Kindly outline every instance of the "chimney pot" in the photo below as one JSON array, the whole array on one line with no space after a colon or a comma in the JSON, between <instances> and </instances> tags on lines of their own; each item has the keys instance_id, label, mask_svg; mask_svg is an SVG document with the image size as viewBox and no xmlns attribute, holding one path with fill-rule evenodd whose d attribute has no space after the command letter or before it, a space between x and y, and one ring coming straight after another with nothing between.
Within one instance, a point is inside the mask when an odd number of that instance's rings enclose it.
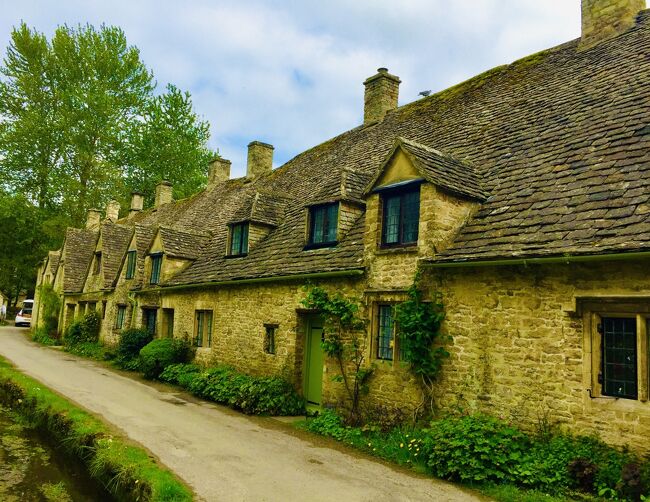
<instances>
[{"instance_id":1,"label":"chimney pot","mask_svg":"<svg viewBox=\"0 0 650 502\"><path fill-rule=\"evenodd\" d=\"M377 74L367 79L364 83L365 88L364 101L364 125L382 121L388 111L396 109L398 105L399 86L401 81L398 77L389 73L387 68L382 67L377 69Z\"/></svg>"},{"instance_id":2,"label":"chimney pot","mask_svg":"<svg viewBox=\"0 0 650 502\"><path fill-rule=\"evenodd\" d=\"M172 184L168 181L164 180L156 185L154 207L158 208L159 207L165 204L171 203L173 200L173 189Z\"/></svg>"},{"instance_id":3,"label":"chimney pot","mask_svg":"<svg viewBox=\"0 0 650 502\"><path fill-rule=\"evenodd\" d=\"M86 229L98 228L101 220L101 211L97 209L92 208L87 211Z\"/></svg>"},{"instance_id":4,"label":"chimney pot","mask_svg":"<svg viewBox=\"0 0 650 502\"><path fill-rule=\"evenodd\" d=\"M138 192L132 192L131 195L130 215L132 215L143 210L144 201L144 197L142 193Z\"/></svg>"},{"instance_id":5,"label":"chimney pot","mask_svg":"<svg viewBox=\"0 0 650 502\"><path fill-rule=\"evenodd\" d=\"M581 0L582 20L582 33L580 45L581 50L592 47L603 41L623 33L635 25L637 16L641 10L646 8L646 0Z\"/></svg>"},{"instance_id":6,"label":"chimney pot","mask_svg":"<svg viewBox=\"0 0 650 502\"><path fill-rule=\"evenodd\" d=\"M273 152L274 148L272 145L258 141L254 141L248 144L247 178L253 178L268 173L272 171Z\"/></svg>"},{"instance_id":7,"label":"chimney pot","mask_svg":"<svg viewBox=\"0 0 650 502\"><path fill-rule=\"evenodd\" d=\"M221 182L227 181L230 177L231 161L220 157L216 157L211 161L209 166L208 183L208 187L210 188Z\"/></svg>"}]
</instances>

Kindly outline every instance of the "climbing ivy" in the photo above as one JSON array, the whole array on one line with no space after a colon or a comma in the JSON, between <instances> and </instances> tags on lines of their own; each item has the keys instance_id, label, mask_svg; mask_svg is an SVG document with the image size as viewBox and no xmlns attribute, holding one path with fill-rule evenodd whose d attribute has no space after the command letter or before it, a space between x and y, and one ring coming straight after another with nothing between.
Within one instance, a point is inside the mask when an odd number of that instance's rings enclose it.
<instances>
[{"instance_id":1,"label":"climbing ivy","mask_svg":"<svg viewBox=\"0 0 650 502\"><path fill-rule=\"evenodd\" d=\"M358 315L359 307L358 302L349 299L339 294L330 295L327 291L320 287L309 285L305 287L306 296L301 302L304 307L319 311L323 317L325 337L321 345L325 354L337 361L341 373L333 378L343 383L350 401L350 407L347 414L346 421L349 425L357 425L362 421L359 407L361 396L369 392L368 381L373 371L372 367L364 366L366 346L366 338L364 329L365 323Z\"/></svg>"},{"instance_id":2,"label":"climbing ivy","mask_svg":"<svg viewBox=\"0 0 650 502\"><path fill-rule=\"evenodd\" d=\"M423 391L423 399L415 412L416 416L427 402L433 412L433 385L439 374L444 360L450 355L441 344L447 341L451 341L451 337L442 335L440 327L445 316L441 293L434 292L432 301L423 301L423 291L419 288L420 278L419 271L407 293L407 300L395 306L394 318L398 329L399 341L403 359L409 366L410 370L418 379Z\"/></svg>"},{"instance_id":3,"label":"climbing ivy","mask_svg":"<svg viewBox=\"0 0 650 502\"><path fill-rule=\"evenodd\" d=\"M43 326L48 336L56 338L57 336L59 312L60 312L61 302L59 295L54 291L52 285L48 283L44 283L38 287L39 289L39 299L41 306L36 308L41 308L42 322Z\"/></svg>"}]
</instances>

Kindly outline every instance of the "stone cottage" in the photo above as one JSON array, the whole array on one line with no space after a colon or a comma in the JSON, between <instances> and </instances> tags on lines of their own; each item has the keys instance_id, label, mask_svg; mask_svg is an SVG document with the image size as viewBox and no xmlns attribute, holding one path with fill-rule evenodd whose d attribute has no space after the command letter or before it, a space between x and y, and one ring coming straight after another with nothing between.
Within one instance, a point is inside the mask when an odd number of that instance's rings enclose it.
<instances>
[{"instance_id":1,"label":"stone cottage","mask_svg":"<svg viewBox=\"0 0 650 502\"><path fill-rule=\"evenodd\" d=\"M273 146L256 141L249 144L247 176L230 180L230 161L218 158L211 164L207 189L184 200L172 201L172 187L164 182L157 186L154 207L143 209L142 196L135 193L127 215L112 201L104 214L90 210L86 229L68 229L62 249L49 255L39 273L40 282L51 282L62 297L61 326L85 311L97 309L103 318L101 337L114 343L124 327L145 326L159 337L189 337L197 347L198 360L222 362L254 374L284 374L315 404L339 400L342 391L331 379L337 369L321 353L322 319L301 307L306 282L359 298L368 324L366 358L376 366L367 403L412 408L419 399L419 389L399 359L399 335L393 322L391 306L402 300L418 269L426 292L443 294L446 313L443 329L453 337L435 397L441 410L466 409L507 416L530 428L540 421L559 422L576 431L597 433L607 441L650 451L650 430L648 322L650 311L650 16L643 0L582 0L582 37L493 70L444 91L398 107L399 79L383 68L365 81L364 124L302 153L273 171Z\"/></svg>"}]
</instances>

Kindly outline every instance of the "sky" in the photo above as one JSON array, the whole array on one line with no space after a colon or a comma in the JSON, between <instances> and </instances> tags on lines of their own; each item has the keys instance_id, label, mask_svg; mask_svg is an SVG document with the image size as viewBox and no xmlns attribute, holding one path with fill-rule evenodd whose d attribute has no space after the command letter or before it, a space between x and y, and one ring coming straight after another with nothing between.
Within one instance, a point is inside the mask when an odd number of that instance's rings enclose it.
<instances>
[{"instance_id":1,"label":"sky","mask_svg":"<svg viewBox=\"0 0 650 502\"><path fill-rule=\"evenodd\" d=\"M191 93L195 111L211 125L210 146L232 162L231 177L245 175L248 142L258 140L274 145L274 166L279 166L301 152L362 123L363 113L363 81L382 66L401 78L399 105L416 100L422 90L440 91L484 71L578 37L580 33L580 0L259 0L222 1L218 0L0 0L0 44L4 58L12 27L23 21L49 37L59 24L117 25L124 30L129 43L139 47L143 61L153 72L161 92L169 82Z\"/></svg>"}]
</instances>

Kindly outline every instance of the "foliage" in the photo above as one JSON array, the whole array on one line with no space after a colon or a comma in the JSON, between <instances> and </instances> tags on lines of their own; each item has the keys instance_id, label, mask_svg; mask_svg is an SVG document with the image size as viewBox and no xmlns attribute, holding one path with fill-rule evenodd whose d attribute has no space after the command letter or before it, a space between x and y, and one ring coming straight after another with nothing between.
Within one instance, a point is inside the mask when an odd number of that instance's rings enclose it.
<instances>
[{"instance_id":1,"label":"foliage","mask_svg":"<svg viewBox=\"0 0 650 502\"><path fill-rule=\"evenodd\" d=\"M450 354L439 344L450 339L442 336L440 329L444 316L444 309L440 294L434 294L434 299L431 303L423 301L423 295L419 287L420 272L418 272L413 283L407 293L407 300L395 306L395 322L398 327L400 350L403 360L408 363L411 371L417 378L421 385L424 399L415 411L416 417L425 402L429 402L430 411L433 412L433 385L440 372L443 361Z\"/></svg>"},{"instance_id":2,"label":"foliage","mask_svg":"<svg viewBox=\"0 0 650 502\"><path fill-rule=\"evenodd\" d=\"M641 500L650 493L650 458L641 459L628 451L611 447L593 437L569 435L555 431L549 436L530 436L503 421L483 415L467 416L453 416L433 421L427 429L398 427L386 431L377 426L349 427L334 411L326 410L318 416L301 425L308 430L334 439L390 461L423 469L436 476L481 486L484 491L498 500L528 500L533 502L546 497L582 493L623 500Z\"/></svg>"},{"instance_id":3,"label":"foliage","mask_svg":"<svg viewBox=\"0 0 650 502\"><path fill-rule=\"evenodd\" d=\"M65 351L78 356L100 361L107 360L107 351L105 346L98 342L81 342L76 344L63 346Z\"/></svg>"},{"instance_id":4,"label":"foliage","mask_svg":"<svg viewBox=\"0 0 650 502\"><path fill-rule=\"evenodd\" d=\"M32 340L43 345L49 346L60 345L60 342L56 339L51 337L48 333L46 329L42 327L40 327L33 330L31 336Z\"/></svg>"},{"instance_id":5,"label":"foliage","mask_svg":"<svg viewBox=\"0 0 650 502\"><path fill-rule=\"evenodd\" d=\"M90 474L107 488L117 500L134 500L155 502L190 501L192 497L190 490L170 473L155 462L148 453L113 433L109 428L97 419L48 389L39 382L19 373L0 357L0 402L8 405L25 419L31 427L43 431L66 451L79 457L88 465Z\"/></svg>"},{"instance_id":6,"label":"foliage","mask_svg":"<svg viewBox=\"0 0 650 502\"><path fill-rule=\"evenodd\" d=\"M359 307L358 303L339 294L331 295L323 288L315 286L305 286L306 296L301 302L304 307L319 311L324 319L324 326L325 336L322 347L327 356L336 360L338 364L340 373L334 377L334 381L342 381L350 402L346 420L350 425L358 425L362 419L360 409L361 396L369 392L369 380L373 372L373 368L364 365L367 338L364 331L362 336L360 332L364 327L364 321L358 316Z\"/></svg>"},{"instance_id":7,"label":"foliage","mask_svg":"<svg viewBox=\"0 0 650 502\"><path fill-rule=\"evenodd\" d=\"M521 431L494 418L482 415L449 418L433 422L424 439L424 449L428 465L437 477L475 483L494 482L511 482L517 479L517 469L530 445L530 441Z\"/></svg>"},{"instance_id":8,"label":"foliage","mask_svg":"<svg viewBox=\"0 0 650 502\"><path fill-rule=\"evenodd\" d=\"M139 358L140 350L152 341L153 337L147 329L141 328L131 328L121 332L120 337L116 351L115 365L123 369L132 370L139 370Z\"/></svg>"},{"instance_id":9,"label":"foliage","mask_svg":"<svg viewBox=\"0 0 650 502\"><path fill-rule=\"evenodd\" d=\"M165 368L171 364L188 362L192 356L192 348L188 340L164 338L166 339L155 339L149 343L140 350L140 369L143 373L144 377L148 379L154 379L158 378Z\"/></svg>"},{"instance_id":10,"label":"foliage","mask_svg":"<svg viewBox=\"0 0 650 502\"><path fill-rule=\"evenodd\" d=\"M39 300L43 325L46 332L50 337L56 338L58 330L58 321L61 304L61 301L59 296L54 290L50 283L44 283L39 286Z\"/></svg>"},{"instance_id":11,"label":"foliage","mask_svg":"<svg viewBox=\"0 0 650 502\"><path fill-rule=\"evenodd\" d=\"M224 404L248 414L291 415L297 415L303 413L305 408L305 400L298 395L290 383L279 377L255 377L239 373L227 366L219 366L200 371L196 365L173 365L167 367L160 377L164 381L181 385L186 388L196 396L219 403Z\"/></svg>"},{"instance_id":12,"label":"foliage","mask_svg":"<svg viewBox=\"0 0 650 502\"><path fill-rule=\"evenodd\" d=\"M99 334L101 319L99 314L95 311L91 311L83 316L81 319L76 319L69 325L64 334L63 340L66 347L70 347L87 343L96 344L99 339Z\"/></svg>"}]
</instances>

